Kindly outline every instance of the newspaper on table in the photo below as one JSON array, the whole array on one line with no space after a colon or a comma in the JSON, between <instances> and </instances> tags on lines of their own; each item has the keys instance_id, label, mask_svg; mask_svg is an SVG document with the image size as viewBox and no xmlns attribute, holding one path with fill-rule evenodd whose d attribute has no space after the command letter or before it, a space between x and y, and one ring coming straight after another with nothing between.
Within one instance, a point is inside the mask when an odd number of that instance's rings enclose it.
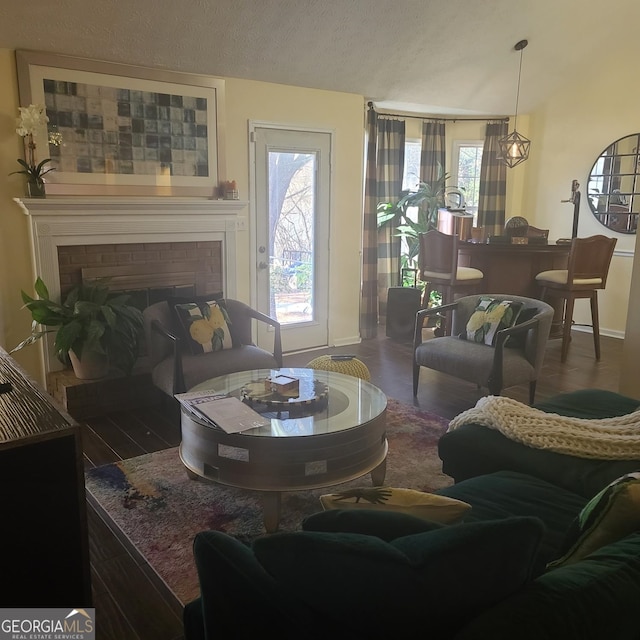
<instances>
[{"instance_id":1,"label":"newspaper on table","mask_svg":"<svg viewBox=\"0 0 640 640\"><path fill-rule=\"evenodd\" d=\"M264 417L237 398L226 394L209 391L189 392L175 395L175 397L186 410L193 416L211 426L222 430L228 433L236 433L264 426L270 426L270 420Z\"/></svg>"}]
</instances>

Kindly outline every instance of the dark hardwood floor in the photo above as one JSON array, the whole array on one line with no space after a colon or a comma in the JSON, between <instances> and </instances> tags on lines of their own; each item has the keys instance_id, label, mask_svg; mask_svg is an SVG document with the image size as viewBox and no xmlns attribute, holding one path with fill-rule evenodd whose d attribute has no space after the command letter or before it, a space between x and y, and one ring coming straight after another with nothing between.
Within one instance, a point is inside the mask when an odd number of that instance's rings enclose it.
<instances>
[{"instance_id":1,"label":"dark hardwood floor","mask_svg":"<svg viewBox=\"0 0 640 640\"><path fill-rule=\"evenodd\" d=\"M177 640L182 638L181 606L159 581L152 570L116 538L100 515L88 504L94 603L96 609L97 635L98 640ZM411 343L395 341L385 337L381 328L379 338L365 341L358 345L289 355L285 357L285 367L303 366L314 357L327 353L354 354L367 364L372 376L372 383L381 388L388 396L450 418L471 407L486 393L471 384L423 368L417 399L412 394ZM86 469L178 445L180 440L179 419L175 408L160 404L153 408L118 413L116 406L112 414L84 422L83 439ZM615 338L602 337L602 358L599 362L594 359L592 334L574 331L568 358L564 364L560 363L560 340L549 341L543 371L538 383L536 400L541 401L559 393L588 388L597 388L617 391L623 341ZM505 395L524 403L528 402L528 384L504 390Z\"/></svg>"}]
</instances>

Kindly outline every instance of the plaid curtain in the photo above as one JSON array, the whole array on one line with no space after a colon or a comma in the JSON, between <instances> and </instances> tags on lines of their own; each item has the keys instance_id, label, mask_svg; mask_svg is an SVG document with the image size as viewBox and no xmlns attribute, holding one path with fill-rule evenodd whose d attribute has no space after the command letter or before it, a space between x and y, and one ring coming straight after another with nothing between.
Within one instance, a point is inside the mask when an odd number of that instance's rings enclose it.
<instances>
[{"instance_id":1,"label":"plaid curtain","mask_svg":"<svg viewBox=\"0 0 640 640\"><path fill-rule=\"evenodd\" d=\"M420 173L420 180L430 185L434 184L445 170L445 122L431 121L424 121L422 129L421 154Z\"/></svg>"},{"instance_id":2,"label":"plaid curtain","mask_svg":"<svg viewBox=\"0 0 640 640\"><path fill-rule=\"evenodd\" d=\"M506 174L507 166L498 158L499 152L498 140L508 134L508 121L503 121L487 123L482 159L479 189L478 220L478 227L485 227L485 235L500 235L504 229L506 200Z\"/></svg>"},{"instance_id":3,"label":"plaid curtain","mask_svg":"<svg viewBox=\"0 0 640 640\"><path fill-rule=\"evenodd\" d=\"M362 270L362 281L360 315L360 334L362 339L374 338L377 334L378 316L378 297L377 293L378 277L378 243L377 220L377 187L376 170L377 114L373 108L369 108L367 113L366 132L367 147L366 145L364 204Z\"/></svg>"},{"instance_id":4,"label":"plaid curtain","mask_svg":"<svg viewBox=\"0 0 640 640\"><path fill-rule=\"evenodd\" d=\"M405 121L377 117L377 165L376 169L378 202L396 202L400 197L404 169ZM386 315L387 292L389 287L399 285L401 242L400 238L395 235L395 229L390 224L378 231L378 287L379 311L381 315Z\"/></svg>"},{"instance_id":5,"label":"plaid curtain","mask_svg":"<svg viewBox=\"0 0 640 640\"><path fill-rule=\"evenodd\" d=\"M363 339L376 337L379 315L386 312L387 288L397 283L399 270L400 239L394 237L392 228L377 231L377 203L382 202L397 201L400 196L404 166L405 121L391 120L379 116L370 105L367 115L367 124L366 129L367 141L363 231L363 256L360 316L360 334Z\"/></svg>"}]
</instances>

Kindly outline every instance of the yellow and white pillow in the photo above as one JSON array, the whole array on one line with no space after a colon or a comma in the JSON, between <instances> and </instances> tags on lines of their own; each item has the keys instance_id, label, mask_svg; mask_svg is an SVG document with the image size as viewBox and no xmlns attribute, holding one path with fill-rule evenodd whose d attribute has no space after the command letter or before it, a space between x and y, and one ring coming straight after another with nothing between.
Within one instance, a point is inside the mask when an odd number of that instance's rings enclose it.
<instances>
[{"instance_id":1,"label":"yellow and white pillow","mask_svg":"<svg viewBox=\"0 0 640 640\"><path fill-rule=\"evenodd\" d=\"M223 304L219 301L210 300L201 302L188 302L176 304L174 308L183 330L183 335L190 352L195 355L232 348L232 340L228 325L230 322L228 314Z\"/></svg>"}]
</instances>

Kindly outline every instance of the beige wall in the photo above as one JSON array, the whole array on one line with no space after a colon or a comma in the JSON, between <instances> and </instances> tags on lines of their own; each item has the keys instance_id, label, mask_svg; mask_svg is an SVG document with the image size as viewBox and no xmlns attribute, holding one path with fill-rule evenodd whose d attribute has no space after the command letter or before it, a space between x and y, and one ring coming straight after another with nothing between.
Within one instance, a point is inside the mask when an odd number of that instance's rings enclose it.
<instances>
[{"instance_id":1,"label":"beige wall","mask_svg":"<svg viewBox=\"0 0 640 640\"><path fill-rule=\"evenodd\" d=\"M237 180L241 199L250 199L248 124L250 120L328 130L334 134L333 170L330 254L330 319L329 334L330 344L349 344L359 339L359 309L363 152L364 99L358 95L306 89L266 83L227 79L226 84L226 117L227 177ZM22 157L21 139L15 133L18 99L14 52L0 49L0 83L3 88L0 99L0 257L0 344L8 350L30 333L30 314L21 308L20 288L31 292L35 276L32 272L27 221L11 198L24 195L24 183L20 176L6 177L9 172L18 168L15 158ZM250 279L251 233L239 233L238 262L238 298L251 302L255 295ZM18 353L16 357L33 376L40 377L39 347L33 346Z\"/></svg>"},{"instance_id":2,"label":"beige wall","mask_svg":"<svg viewBox=\"0 0 640 640\"><path fill-rule=\"evenodd\" d=\"M31 321L29 312L22 309L21 288L31 292L33 285L29 236L27 219L11 198L24 196L24 182L22 176L7 176L11 172L20 168L15 159L24 157L21 138L15 133L15 123L18 112L18 99L14 52L0 48L0 151L0 345L8 351L29 334ZM39 347L33 346L16 354L16 360L33 375L39 377Z\"/></svg>"},{"instance_id":3,"label":"beige wall","mask_svg":"<svg viewBox=\"0 0 640 640\"><path fill-rule=\"evenodd\" d=\"M635 235L620 234L605 228L593 216L587 202L587 179L593 163L606 146L621 137L640 131L640 120L637 105L640 94L640 87L628 82L630 68L625 65L612 65L603 60L601 69L594 65L588 77L569 78L558 93L531 115L531 155L525 178L524 198L532 207L531 219L536 221L536 226L551 229L551 237L571 237L574 205L560 202L570 196L572 178L580 182L582 194L578 233L581 237L602 234L617 238L616 253L613 258L606 290L599 293L601 333L622 337L625 330L635 243ZM590 323L588 300L577 301L574 319L579 323ZM603 81L607 88L625 86L624 99L612 99L603 88Z\"/></svg>"},{"instance_id":4,"label":"beige wall","mask_svg":"<svg viewBox=\"0 0 640 640\"><path fill-rule=\"evenodd\" d=\"M249 197L248 123L256 121L333 131L333 155L329 259L330 268L329 291L330 318L329 323L329 344L351 344L359 340L359 305L362 221L362 188L363 163L364 101L362 96L233 79L226 79L227 145L227 175L239 182L240 198ZM240 267L239 280L244 285L240 292L248 297L250 292L249 264L246 260ZM241 249L243 255L249 255L249 234L244 234L246 253Z\"/></svg>"}]
</instances>

